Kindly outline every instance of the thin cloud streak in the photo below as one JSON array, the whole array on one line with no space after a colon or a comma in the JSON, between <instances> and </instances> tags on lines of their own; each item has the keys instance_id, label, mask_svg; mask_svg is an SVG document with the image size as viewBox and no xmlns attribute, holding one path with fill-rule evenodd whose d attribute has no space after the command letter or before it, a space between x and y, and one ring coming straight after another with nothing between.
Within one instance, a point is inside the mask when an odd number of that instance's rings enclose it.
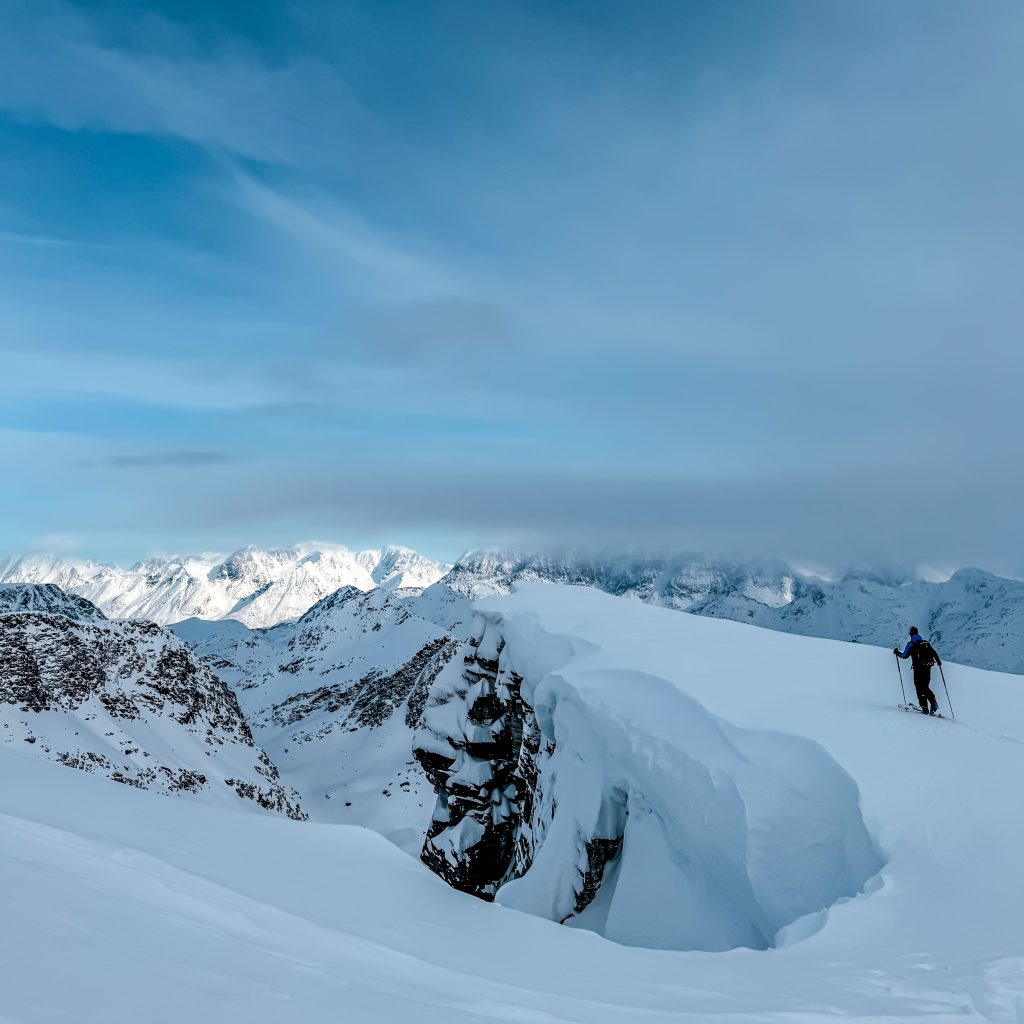
<instances>
[{"instance_id":1,"label":"thin cloud streak","mask_svg":"<svg viewBox=\"0 0 1024 1024\"><path fill-rule=\"evenodd\" d=\"M206 466L221 465L234 461L231 455L223 452L185 451L165 451L148 453L111 455L99 461L87 461L82 464L87 467L102 466L117 468L201 467Z\"/></svg>"}]
</instances>

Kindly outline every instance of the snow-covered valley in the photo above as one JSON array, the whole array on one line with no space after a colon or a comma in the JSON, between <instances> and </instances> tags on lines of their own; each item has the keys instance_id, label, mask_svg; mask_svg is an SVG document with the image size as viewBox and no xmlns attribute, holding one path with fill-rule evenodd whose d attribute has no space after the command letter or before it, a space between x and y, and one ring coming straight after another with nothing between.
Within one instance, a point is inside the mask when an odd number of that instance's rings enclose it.
<instances>
[{"instance_id":1,"label":"snow-covered valley","mask_svg":"<svg viewBox=\"0 0 1024 1024\"><path fill-rule=\"evenodd\" d=\"M957 721L930 719L896 710L900 687L890 652L673 612L583 589L537 585L483 602L474 655L521 679L548 751L535 793L557 794L558 808L534 841L533 865L489 904L458 892L374 832L321 821L305 822L136 789L47 762L23 741L0 746L0 850L4 931L4 1015L13 1020L133 1021L326 1019L398 1021L824 1021L1016 1021L1024 1015L1024 892L1014 881L1024 850L1024 825L1016 812L1011 782L1024 772L1024 695L1017 677L946 664ZM605 926L562 927L552 921L579 879L578 841L594 823L608 824L608 794L624 797L625 829L593 906L606 894ZM753 898L762 909L774 886L775 905L808 911L767 937L770 948L708 952L648 949L667 933L715 934L723 908ZM376 631L334 627L326 646L351 658ZM853 875L840 865L857 863L858 835L867 836L879 859ZM434 674L426 715L451 675L461 671L461 657ZM613 943L585 929L614 933L615 918L634 930Z\"/></svg>"}]
</instances>

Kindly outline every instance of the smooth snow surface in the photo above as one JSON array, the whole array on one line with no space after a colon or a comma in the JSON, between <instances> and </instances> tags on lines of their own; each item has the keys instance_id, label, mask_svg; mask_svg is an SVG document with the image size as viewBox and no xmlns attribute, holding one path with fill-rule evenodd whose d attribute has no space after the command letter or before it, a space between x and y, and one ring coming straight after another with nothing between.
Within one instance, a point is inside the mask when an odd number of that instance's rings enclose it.
<instances>
[{"instance_id":1,"label":"smooth snow surface","mask_svg":"<svg viewBox=\"0 0 1024 1024\"><path fill-rule=\"evenodd\" d=\"M629 947L457 893L379 836L360 829L233 812L141 792L8 750L0 750L0 1019L22 1022L344 1021L392 1024L481 1021L608 1024L667 1022L952 1022L1024 1020L1024 824L1017 789L1024 772L1024 693L1019 678L946 665L959 722L933 720L895 710L900 691L891 653L669 612L579 589L527 588L489 607L527 635L558 637L606 673L643 673L675 684L712 714L743 730L775 731L818 743L858 785L864 820L887 857L878 890L791 925L774 950L682 953Z\"/></svg>"}]
</instances>

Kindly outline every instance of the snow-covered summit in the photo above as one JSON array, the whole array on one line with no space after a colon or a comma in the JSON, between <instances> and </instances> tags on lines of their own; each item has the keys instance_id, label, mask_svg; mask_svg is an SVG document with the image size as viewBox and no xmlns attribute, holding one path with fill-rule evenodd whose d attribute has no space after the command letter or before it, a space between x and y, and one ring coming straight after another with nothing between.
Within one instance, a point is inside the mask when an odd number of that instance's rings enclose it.
<instances>
[{"instance_id":1,"label":"snow-covered summit","mask_svg":"<svg viewBox=\"0 0 1024 1024\"><path fill-rule=\"evenodd\" d=\"M11 584L0 584L0 615L24 612L40 612L59 615L81 621L102 621L107 618L94 604L74 594L68 594L55 584Z\"/></svg>"}]
</instances>

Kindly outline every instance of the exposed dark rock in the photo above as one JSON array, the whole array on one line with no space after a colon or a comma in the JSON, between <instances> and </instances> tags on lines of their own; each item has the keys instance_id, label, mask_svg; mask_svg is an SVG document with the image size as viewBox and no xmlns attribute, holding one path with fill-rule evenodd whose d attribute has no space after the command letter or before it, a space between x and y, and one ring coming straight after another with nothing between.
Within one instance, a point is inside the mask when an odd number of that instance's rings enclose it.
<instances>
[{"instance_id":1,"label":"exposed dark rock","mask_svg":"<svg viewBox=\"0 0 1024 1024\"><path fill-rule=\"evenodd\" d=\"M556 809L552 800L543 798L541 762L554 754L554 746L544 743L533 709L522 698L522 678L502 665L503 640L489 632L464 644L461 667L454 663L438 677L429 696L413 752L438 795L421 854L422 861L454 887L489 901L503 883L526 873ZM608 818L612 836L579 836L579 849L585 852L573 890L575 913L580 913L591 903L600 887L608 864L618 855L622 845L625 808Z\"/></svg>"}]
</instances>

